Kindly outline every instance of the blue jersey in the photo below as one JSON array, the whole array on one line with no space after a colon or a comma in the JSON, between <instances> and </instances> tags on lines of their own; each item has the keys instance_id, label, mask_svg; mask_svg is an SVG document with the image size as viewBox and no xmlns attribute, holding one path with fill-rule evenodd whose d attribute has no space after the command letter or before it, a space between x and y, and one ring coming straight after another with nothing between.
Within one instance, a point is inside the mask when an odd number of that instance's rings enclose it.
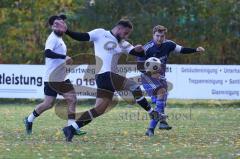
<instances>
[{"instance_id":1,"label":"blue jersey","mask_svg":"<svg viewBox=\"0 0 240 159\"><path fill-rule=\"evenodd\" d=\"M145 55L145 57L139 59L140 61L144 61L149 58L152 57L154 57L159 58L162 64L162 68L160 72L161 75L164 76L165 76L166 66L170 52L179 53L180 53L182 46L181 46L170 40L166 40L162 43L160 44L156 44L152 39L151 41L144 45Z\"/></svg>"}]
</instances>

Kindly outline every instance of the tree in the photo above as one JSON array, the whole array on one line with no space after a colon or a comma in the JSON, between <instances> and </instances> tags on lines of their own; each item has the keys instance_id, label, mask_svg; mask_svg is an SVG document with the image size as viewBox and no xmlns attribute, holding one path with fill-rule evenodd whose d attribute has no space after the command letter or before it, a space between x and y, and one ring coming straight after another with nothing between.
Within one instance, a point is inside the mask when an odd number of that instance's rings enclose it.
<instances>
[{"instance_id":1,"label":"tree","mask_svg":"<svg viewBox=\"0 0 240 159\"><path fill-rule=\"evenodd\" d=\"M43 56L44 44L50 30L46 26L46 22L49 16L55 14L62 12L67 14L68 18L67 22L70 29L85 32L95 28L102 28L111 29L114 24L121 18L126 17L133 21L134 27L134 31L129 40L134 44L140 43L144 44L152 38L151 32L154 25L161 24L167 27L169 31L167 37L184 46L195 47L202 45L207 49L206 54L197 58L193 55L183 56L176 58L172 55L169 61L171 63L208 64L238 64L240 61L238 50L240 46L240 2L236 0L170 0L166 1L162 0L96 0L59 0L53 1L41 0L37 1L5 0L1 3L0 20L0 63L25 63L36 64L43 63ZM69 54L73 56L80 53L93 53L91 44L82 42L75 42L68 37L64 37L67 45Z\"/></svg>"}]
</instances>

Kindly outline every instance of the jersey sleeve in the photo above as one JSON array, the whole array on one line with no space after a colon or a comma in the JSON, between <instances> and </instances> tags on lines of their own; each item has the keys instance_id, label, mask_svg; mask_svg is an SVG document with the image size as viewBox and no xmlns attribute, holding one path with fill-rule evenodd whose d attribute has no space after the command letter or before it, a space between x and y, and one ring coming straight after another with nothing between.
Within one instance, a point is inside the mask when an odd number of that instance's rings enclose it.
<instances>
[{"instance_id":1,"label":"jersey sleeve","mask_svg":"<svg viewBox=\"0 0 240 159\"><path fill-rule=\"evenodd\" d=\"M121 46L122 48L122 52L128 53L128 55L133 48L134 50L134 46L128 42L127 41L123 41L125 42L122 42Z\"/></svg>"},{"instance_id":2,"label":"jersey sleeve","mask_svg":"<svg viewBox=\"0 0 240 159\"><path fill-rule=\"evenodd\" d=\"M91 31L88 32L89 36L90 36L90 40L88 41L97 41L100 36L101 36L103 31L105 30L100 28L99 29L95 29Z\"/></svg>"},{"instance_id":3,"label":"jersey sleeve","mask_svg":"<svg viewBox=\"0 0 240 159\"><path fill-rule=\"evenodd\" d=\"M180 52L182 48L182 46L175 43L176 42L170 41L170 43L171 51L176 54L180 54Z\"/></svg>"},{"instance_id":4,"label":"jersey sleeve","mask_svg":"<svg viewBox=\"0 0 240 159\"><path fill-rule=\"evenodd\" d=\"M51 36L50 35L46 41L45 46L45 50L49 49L53 51L57 43L57 39L55 37Z\"/></svg>"}]
</instances>

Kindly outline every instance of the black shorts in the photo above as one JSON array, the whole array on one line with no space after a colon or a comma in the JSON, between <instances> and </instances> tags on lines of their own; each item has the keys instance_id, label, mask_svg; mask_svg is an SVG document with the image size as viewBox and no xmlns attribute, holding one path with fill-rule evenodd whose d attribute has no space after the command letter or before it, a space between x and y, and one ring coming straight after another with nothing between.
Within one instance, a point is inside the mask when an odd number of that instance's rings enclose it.
<instances>
[{"instance_id":1,"label":"black shorts","mask_svg":"<svg viewBox=\"0 0 240 159\"><path fill-rule=\"evenodd\" d=\"M125 83L128 79L127 78L117 74L110 72L104 72L106 73L98 74L96 75L97 93L97 97L101 98L105 97L106 98L112 99L113 96L115 91L119 91L124 89Z\"/></svg>"},{"instance_id":2,"label":"black shorts","mask_svg":"<svg viewBox=\"0 0 240 159\"><path fill-rule=\"evenodd\" d=\"M59 94L61 95L68 92L72 90L74 90L74 88L69 79L66 80L62 82L44 82L44 94L48 96L51 96L56 97L58 93Z\"/></svg>"}]
</instances>

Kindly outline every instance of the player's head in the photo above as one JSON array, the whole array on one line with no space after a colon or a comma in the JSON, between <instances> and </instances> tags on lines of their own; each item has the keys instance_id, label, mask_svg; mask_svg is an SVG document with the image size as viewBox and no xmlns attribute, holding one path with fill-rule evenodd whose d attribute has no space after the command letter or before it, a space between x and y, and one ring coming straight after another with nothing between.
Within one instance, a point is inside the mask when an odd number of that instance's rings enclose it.
<instances>
[{"instance_id":1,"label":"player's head","mask_svg":"<svg viewBox=\"0 0 240 159\"><path fill-rule=\"evenodd\" d=\"M123 19L117 22L117 23L112 30L113 34L116 36L119 41L123 39L127 39L128 37L131 33L133 29L133 25L132 25L131 21L130 21L126 19Z\"/></svg>"},{"instance_id":2,"label":"player's head","mask_svg":"<svg viewBox=\"0 0 240 159\"><path fill-rule=\"evenodd\" d=\"M62 14L60 15L56 16L58 15L51 16L48 20L48 24L52 27L51 28L54 32L56 35L61 36L63 35L64 31L62 31L57 28L59 28L58 24L59 26L59 22L63 21L62 22L66 19L67 19L66 15Z\"/></svg>"},{"instance_id":3,"label":"player's head","mask_svg":"<svg viewBox=\"0 0 240 159\"><path fill-rule=\"evenodd\" d=\"M161 25L158 25L154 27L153 30L153 39L155 43L160 44L165 40L165 33L167 32L167 28Z\"/></svg>"}]
</instances>

